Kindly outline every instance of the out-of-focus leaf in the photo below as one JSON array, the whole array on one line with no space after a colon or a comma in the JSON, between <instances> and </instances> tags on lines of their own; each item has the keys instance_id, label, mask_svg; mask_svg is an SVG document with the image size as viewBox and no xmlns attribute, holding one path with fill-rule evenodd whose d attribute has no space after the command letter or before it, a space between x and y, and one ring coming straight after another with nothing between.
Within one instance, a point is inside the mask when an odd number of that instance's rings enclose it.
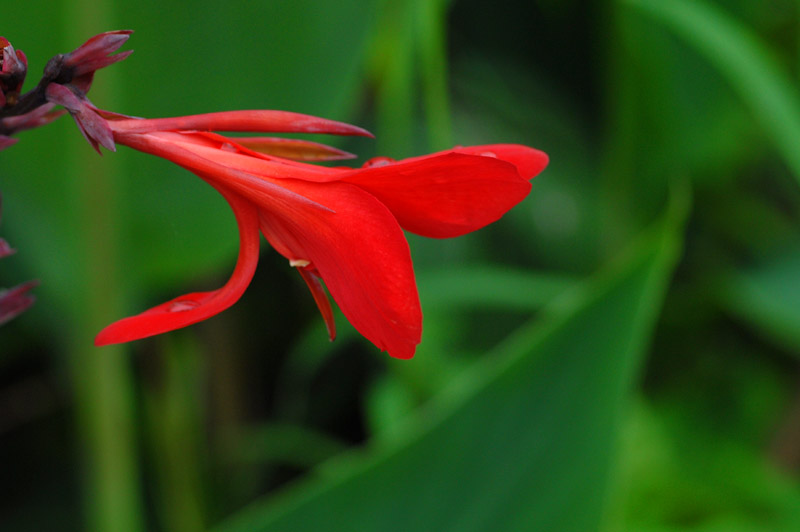
<instances>
[{"instance_id":1,"label":"out-of-focus leaf","mask_svg":"<svg viewBox=\"0 0 800 532\"><path fill-rule=\"evenodd\" d=\"M195 399L200 395L206 370L203 357L197 356L201 351L191 335L186 334L159 337L161 349L161 377L158 383L151 382L144 390L143 399L153 458L158 464L154 471L158 476L158 516L164 529L176 532L196 531L203 528L206 509L204 495L207 488L204 456L198 443L202 440L202 429L203 405Z\"/></svg>"},{"instance_id":2,"label":"out-of-focus leaf","mask_svg":"<svg viewBox=\"0 0 800 532\"><path fill-rule=\"evenodd\" d=\"M418 275L418 285L422 302L425 310L444 307L472 307L509 309L525 311L536 310L576 281L567 276L558 274L546 274L517 270L495 266L472 266L425 272Z\"/></svg>"},{"instance_id":3,"label":"out-of-focus leaf","mask_svg":"<svg viewBox=\"0 0 800 532\"><path fill-rule=\"evenodd\" d=\"M447 64L447 17L450 0L417 0L416 5L417 39L422 89L430 148L434 150L449 149L452 145L452 131L449 96L447 84L448 69Z\"/></svg>"},{"instance_id":4,"label":"out-of-focus leaf","mask_svg":"<svg viewBox=\"0 0 800 532\"><path fill-rule=\"evenodd\" d=\"M702 0L620 0L625 3L648 14L669 27L706 57L736 89L769 134L793 171L796 178L800 182L800 152L797 148L797 140L800 136L800 98L795 84L777 60L772 50L750 30L713 5Z\"/></svg>"},{"instance_id":5,"label":"out-of-focus leaf","mask_svg":"<svg viewBox=\"0 0 800 532\"><path fill-rule=\"evenodd\" d=\"M533 186L530 197L503 217L503 223L488 227L477 234L476 238L486 241L486 260L496 261L498 257L542 264L549 269L588 272L597 268L597 217L598 193L596 180L586 178L597 174L596 155L597 143L591 140L584 122L573 102L567 99L562 89L535 67L520 69L506 59L478 55L454 64L454 118L457 143L466 145L499 142L521 143L542 149L550 155L551 163L545 171L531 182ZM436 242L436 248L424 257L420 251L427 252L426 247L415 246L415 256L439 264L440 244Z\"/></svg>"},{"instance_id":6,"label":"out-of-focus leaf","mask_svg":"<svg viewBox=\"0 0 800 532\"><path fill-rule=\"evenodd\" d=\"M619 489L613 498L622 495L625 500L616 521L625 525L611 530L662 531L800 530L800 491L789 475L783 474L765 459L760 445L748 445L739 440L726 437L703 426L703 420L691 420L680 414L688 414L696 406L693 400L682 401L678 399L651 405L644 401L637 405L624 430L622 473L617 483ZM686 525L690 515L691 526Z\"/></svg>"},{"instance_id":7,"label":"out-of-focus leaf","mask_svg":"<svg viewBox=\"0 0 800 532\"><path fill-rule=\"evenodd\" d=\"M266 503L246 509L219 527L218 532L290 530L295 532L326 530L436 530L440 531L595 530L600 526L613 453L623 410L679 250L677 208L671 217L641 240L621 262L560 298L544 312L546 317L523 327L499 348L498 356L484 358L448 388L425 412L424 421L408 424L406 437L399 443L375 449L369 457L355 456L333 462L318 471L325 478L301 484Z\"/></svg>"},{"instance_id":8,"label":"out-of-focus leaf","mask_svg":"<svg viewBox=\"0 0 800 532\"><path fill-rule=\"evenodd\" d=\"M728 311L750 323L780 345L800 356L800 245L795 241L781 252L753 267L737 271L721 277L718 287L718 294L722 303Z\"/></svg>"},{"instance_id":9,"label":"out-of-focus leaf","mask_svg":"<svg viewBox=\"0 0 800 532\"><path fill-rule=\"evenodd\" d=\"M228 457L233 462L249 465L247 466L280 463L298 467L311 467L344 451L346 447L344 443L323 433L299 425L281 424L271 424L249 427L237 430L231 436Z\"/></svg>"}]
</instances>

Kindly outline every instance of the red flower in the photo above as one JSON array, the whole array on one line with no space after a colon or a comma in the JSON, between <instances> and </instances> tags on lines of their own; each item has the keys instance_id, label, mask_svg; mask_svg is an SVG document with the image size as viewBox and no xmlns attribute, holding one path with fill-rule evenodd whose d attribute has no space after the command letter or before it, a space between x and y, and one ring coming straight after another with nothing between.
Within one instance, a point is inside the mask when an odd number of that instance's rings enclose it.
<instances>
[{"instance_id":1,"label":"red flower","mask_svg":"<svg viewBox=\"0 0 800 532\"><path fill-rule=\"evenodd\" d=\"M51 58L37 87L24 95L19 94L28 67L25 55L0 36L0 150L16 142L10 135L49 122L64 112L52 110L58 104L69 112L90 144L100 153L100 145L114 152L118 143L171 160L212 184L232 206L240 231L239 261L230 280L220 290L186 295L110 325L96 337L96 345L131 341L187 326L217 314L237 301L254 275L259 251L259 231L299 272L310 288L333 340L335 332L331 308L321 280L355 328L376 345L396 357L410 358L420 340L422 318L408 246L401 228L429 237L446 238L472 232L498 219L527 195L531 179L547 165L547 156L538 150L516 145L498 145L461 148L396 162L386 158L374 159L359 169L318 167L302 162L348 158L348 153L308 141L261 137L229 139L210 131L264 131L370 135L366 131L350 125L299 114L277 111L241 111L152 120L132 118L99 110L86 98L96 70L126 58L131 52L114 53L130 38L129 29L97 34L74 51ZM30 302L25 284L0 299L14 307L0 307L0 321ZM9 251L0 240L0 254Z\"/></svg>"},{"instance_id":2,"label":"red flower","mask_svg":"<svg viewBox=\"0 0 800 532\"><path fill-rule=\"evenodd\" d=\"M211 317L232 305L243 293L254 274L259 251L259 232L297 269L309 287L329 329L331 340L335 335L332 312L320 279L350 322L365 337L394 357L411 358L420 339L422 318L409 249L401 227L424 236L441 238L458 236L478 229L496 220L529 194L530 180L548 164L547 156L538 150L518 145L497 145L460 148L395 162L384 158L370 161L361 168L334 168L311 165L302 160L339 159L349 154L311 142L263 137L231 139L209 131L262 131L370 135L366 131L351 125L293 113L277 111L236 111L163 119L129 119L99 111L83 100L77 113L70 109L77 121L95 123L104 116L116 143L171 160L199 176L220 192L234 211L240 234L240 252L232 278L219 290L184 295L139 314L111 324L97 335L96 345L131 341L183 327Z\"/></svg>"}]
</instances>

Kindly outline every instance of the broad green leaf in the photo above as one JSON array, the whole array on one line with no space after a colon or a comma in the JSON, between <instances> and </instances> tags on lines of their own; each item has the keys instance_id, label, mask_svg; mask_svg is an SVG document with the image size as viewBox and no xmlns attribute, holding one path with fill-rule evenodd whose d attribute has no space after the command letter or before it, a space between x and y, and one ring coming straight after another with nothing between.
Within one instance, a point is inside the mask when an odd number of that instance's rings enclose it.
<instances>
[{"instance_id":1,"label":"broad green leaf","mask_svg":"<svg viewBox=\"0 0 800 532\"><path fill-rule=\"evenodd\" d=\"M500 346L494 356L487 356L449 386L420 417L409 421L405 437L385 446L376 445L366 456L355 455L329 463L318 471L320 478L307 480L272 499L246 509L217 528L217 532L243 532L345 530L525 531L529 530L580 531L598 530L601 521L620 421L679 249L678 216L674 215L639 241L622 261L559 298L543 312L545 317L527 324Z\"/></svg>"},{"instance_id":2,"label":"broad green leaf","mask_svg":"<svg viewBox=\"0 0 800 532\"><path fill-rule=\"evenodd\" d=\"M624 3L654 18L671 29L708 59L738 92L771 137L793 172L796 179L800 182L800 153L797 149L797 140L800 136L800 97L794 82L776 58L773 51L749 29L712 4L702 0L620 0Z\"/></svg>"}]
</instances>

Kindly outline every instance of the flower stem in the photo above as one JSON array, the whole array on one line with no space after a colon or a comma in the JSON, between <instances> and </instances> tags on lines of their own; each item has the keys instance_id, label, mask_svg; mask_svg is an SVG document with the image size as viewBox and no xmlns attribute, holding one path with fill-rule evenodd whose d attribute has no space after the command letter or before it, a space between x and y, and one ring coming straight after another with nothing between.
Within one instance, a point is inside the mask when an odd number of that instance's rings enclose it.
<instances>
[{"instance_id":1,"label":"flower stem","mask_svg":"<svg viewBox=\"0 0 800 532\"><path fill-rule=\"evenodd\" d=\"M449 4L448 0L417 0L417 37L425 115L429 140L429 149L436 151L452 148L452 135L447 76L448 72L447 64L446 33L447 22L446 17Z\"/></svg>"},{"instance_id":2,"label":"flower stem","mask_svg":"<svg viewBox=\"0 0 800 532\"><path fill-rule=\"evenodd\" d=\"M68 346L74 384L76 413L86 469L85 482L85 513L89 530L100 532L138 532L144 529L140 483L135 446L133 377L122 347L94 348L92 339L101 326L121 313L123 293L118 256L117 179L113 171L120 167L107 157L99 158L76 132L64 141L67 153L63 178L71 182L72 217L76 238L74 249L79 273L73 287L71 338ZM108 2L81 1L65 3L65 49L70 49L90 36L106 29L111 20ZM95 84L91 93L94 100L109 106L110 94L117 95L121 84L115 81L116 73L109 69Z\"/></svg>"},{"instance_id":3,"label":"flower stem","mask_svg":"<svg viewBox=\"0 0 800 532\"><path fill-rule=\"evenodd\" d=\"M374 65L377 84L377 145L379 153L391 153L393 157L402 157L410 155L415 150L412 141L414 134L415 99L414 38L414 14L410 0L387 4L381 18L376 36Z\"/></svg>"},{"instance_id":4,"label":"flower stem","mask_svg":"<svg viewBox=\"0 0 800 532\"><path fill-rule=\"evenodd\" d=\"M606 41L606 92L605 97L607 130L603 137L605 142L601 164L601 177L598 219L602 221L600 229L600 248L606 259L612 255L639 230L634 216L636 196L632 181L636 166L634 142L638 135L640 111L637 107L639 100L636 90L636 82L625 43L627 27L618 4L614 3L612 9L606 13L603 26L608 34Z\"/></svg>"},{"instance_id":5,"label":"flower stem","mask_svg":"<svg viewBox=\"0 0 800 532\"><path fill-rule=\"evenodd\" d=\"M200 346L190 330L158 338L159 378L145 385L144 402L147 418L159 489L158 507L163 529L173 532L196 532L205 530L205 483L203 463L203 402L197 399L203 396L206 369Z\"/></svg>"}]
</instances>

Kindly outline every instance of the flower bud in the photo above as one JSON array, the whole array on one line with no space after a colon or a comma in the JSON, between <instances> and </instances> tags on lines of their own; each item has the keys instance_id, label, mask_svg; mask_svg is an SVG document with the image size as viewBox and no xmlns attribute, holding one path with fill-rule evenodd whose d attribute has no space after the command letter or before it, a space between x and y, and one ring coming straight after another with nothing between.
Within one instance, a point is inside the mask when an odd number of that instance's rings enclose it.
<instances>
[{"instance_id":1,"label":"flower bud","mask_svg":"<svg viewBox=\"0 0 800 532\"><path fill-rule=\"evenodd\" d=\"M70 53L63 55L62 60L63 67L71 70L72 76L71 84L77 87L84 92L88 91L95 71L122 60L132 53L132 49L115 55L110 55L121 47L128 39L133 30L117 30L96 35L88 40L82 45Z\"/></svg>"},{"instance_id":2,"label":"flower bud","mask_svg":"<svg viewBox=\"0 0 800 532\"><path fill-rule=\"evenodd\" d=\"M27 71L27 60L23 51L15 51L12 45L4 37L0 37L0 107L11 106L15 105L19 96Z\"/></svg>"}]
</instances>

